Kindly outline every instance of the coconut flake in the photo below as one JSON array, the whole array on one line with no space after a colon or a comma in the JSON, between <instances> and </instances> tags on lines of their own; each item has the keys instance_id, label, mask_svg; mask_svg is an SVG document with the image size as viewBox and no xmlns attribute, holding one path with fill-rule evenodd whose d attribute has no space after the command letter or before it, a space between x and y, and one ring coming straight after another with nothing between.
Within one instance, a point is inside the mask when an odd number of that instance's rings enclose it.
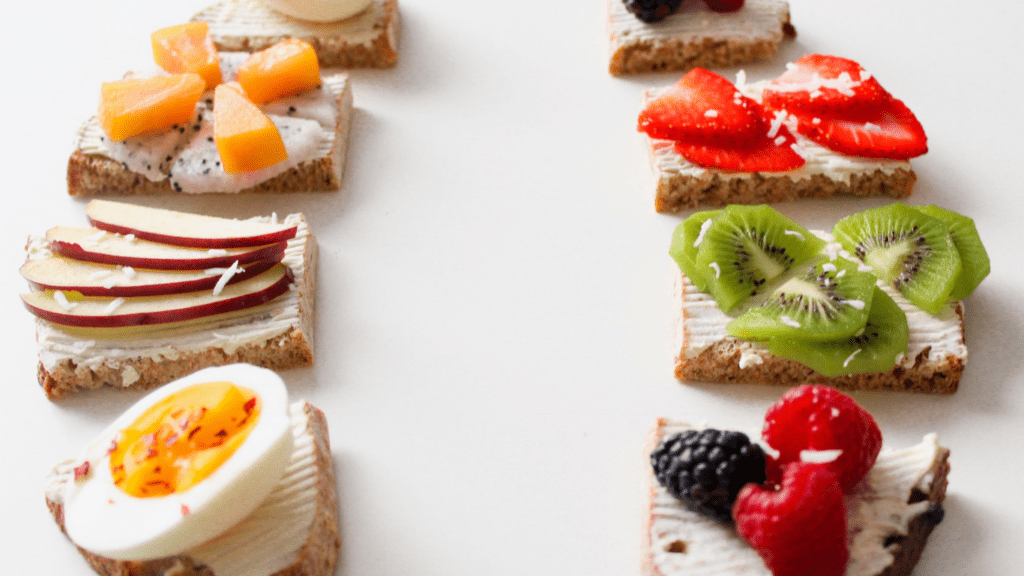
<instances>
[{"instance_id":1,"label":"coconut flake","mask_svg":"<svg viewBox=\"0 0 1024 576\"><path fill-rule=\"evenodd\" d=\"M103 315L110 315L119 307L125 302L125 298L120 297L111 301L104 310Z\"/></svg>"},{"instance_id":2,"label":"coconut flake","mask_svg":"<svg viewBox=\"0 0 1024 576\"><path fill-rule=\"evenodd\" d=\"M212 248L207 251L208 255L216 257L217 256L224 256L228 255L228 251L226 249L216 248Z\"/></svg>"},{"instance_id":3,"label":"coconut flake","mask_svg":"<svg viewBox=\"0 0 1024 576\"><path fill-rule=\"evenodd\" d=\"M708 265L715 270L715 277L717 280L720 276L721 271L720 267L717 262L713 262Z\"/></svg>"},{"instance_id":4,"label":"coconut flake","mask_svg":"<svg viewBox=\"0 0 1024 576\"><path fill-rule=\"evenodd\" d=\"M707 109L709 110L705 111L704 116L710 118L715 118L719 116L719 114L718 110L712 109Z\"/></svg>"},{"instance_id":5,"label":"coconut flake","mask_svg":"<svg viewBox=\"0 0 1024 576\"><path fill-rule=\"evenodd\" d=\"M132 279L136 277L137 275L136 271L132 267L128 266L123 266L122 271L127 278Z\"/></svg>"},{"instance_id":6,"label":"coconut flake","mask_svg":"<svg viewBox=\"0 0 1024 576\"><path fill-rule=\"evenodd\" d=\"M832 462L838 459L844 450L840 449L833 449L831 450L802 450L800 453L800 459L802 462L815 463L819 464Z\"/></svg>"},{"instance_id":7,"label":"coconut flake","mask_svg":"<svg viewBox=\"0 0 1024 576\"><path fill-rule=\"evenodd\" d=\"M236 273L240 271L239 266L239 261L236 260L221 276L213 290L213 295L215 296L219 295L230 280Z\"/></svg>"},{"instance_id":8,"label":"coconut flake","mask_svg":"<svg viewBox=\"0 0 1024 576\"><path fill-rule=\"evenodd\" d=\"M783 235L795 236L801 240L801 241L805 241L805 237L804 236L801 232L794 230L785 230Z\"/></svg>"},{"instance_id":9,"label":"coconut flake","mask_svg":"<svg viewBox=\"0 0 1024 576\"><path fill-rule=\"evenodd\" d=\"M693 247L698 247L702 242L706 233L712 224L712 220L713 219L709 218L702 223L701 228L698 235L693 244Z\"/></svg>"},{"instance_id":10,"label":"coconut flake","mask_svg":"<svg viewBox=\"0 0 1024 576\"><path fill-rule=\"evenodd\" d=\"M863 350L859 348L856 350L844 361L843 366L844 368L848 366L855 356Z\"/></svg>"},{"instance_id":11,"label":"coconut flake","mask_svg":"<svg viewBox=\"0 0 1024 576\"><path fill-rule=\"evenodd\" d=\"M827 272L836 272L837 268L835 265L830 262L822 264L822 269Z\"/></svg>"},{"instance_id":12,"label":"coconut flake","mask_svg":"<svg viewBox=\"0 0 1024 576\"><path fill-rule=\"evenodd\" d=\"M782 315L780 319L781 322L789 326L796 328L800 328L801 324L791 318L787 315Z\"/></svg>"},{"instance_id":13,"label":"coconut flake","mask_svg":"<svg viewBox=\"0 0 1024 576\"><path fill-rule=\"evenodd\" d=\"M56 290L53 295L54 299L65 311L69 311L79 304L76 302L70 302L62 291Z\"/></svg>"},{"instance_id":14,"label":"coconut flake","mask_svg":"<svg viewBox=\"0 0 1024 576\"><path fill-rule=\"evenodd\" d=\"M863 310L865 307L865 302L861 300L840 300L840 303L848 305L859 310Z\"/></svg>"}]
</instances>

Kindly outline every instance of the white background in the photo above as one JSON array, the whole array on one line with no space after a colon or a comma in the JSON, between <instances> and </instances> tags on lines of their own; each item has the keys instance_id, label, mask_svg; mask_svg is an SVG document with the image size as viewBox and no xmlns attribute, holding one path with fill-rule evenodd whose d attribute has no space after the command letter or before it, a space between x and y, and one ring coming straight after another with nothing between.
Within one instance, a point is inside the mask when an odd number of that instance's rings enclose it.
<instances>
[{"instance_id":1,"label":"white background","mask_svg":"<svg viewBox=\"0 0 1024 576\"><path fill-rule=\"evenodd\" d=\"M303 211L320 241L316 367L284 373L293 396L310 399L328 414L339 482L343 543L338 574L357 576L577 574L627 576L638 571L643 495L642 439L656 417L664 415L746 429L758 428L765 408L783 393L781 388L677 383L672 376L670 233L681 217L655 214L646 159L634 127L641 88L674 82L678 73L619 79L608 76L603 0L498 2L402 0L401 60L395 69L352 72L357 109L341 193L270 196L138 198L132 202L234 217ZM1021 2L791 0L792 19L800 35L767 64L746 67L751 80L772 77L806 51L855 58L916 112L929 134L930 152L913 163L919 179L910 204L939 204L975 218L992 260L992 274L966 303L970 361L956 395L854 394L876 417L888 443L906 446L932 430L953 450L946 521L934 533L916 574L975 575L1017 573L1024 557L1018 542L1024 527L1021 442L1024 410L1021 285L1022 177ZM45 508L41 480L49 466L71 454L139 395L106 390L51 404L37 385L32 319L17 297L27 286L17 273L26 237L57 225L84 225L83 202L67 197L64 176L73 130L95 110L99 84L149 62L149 32L188 19L204 1L120 2L18 2L5 13L2 166L7 209L0 235L4 329L0 336L4 381L0 389L0 545L6 574L88 575L92 572L54 525ZM884 199L785 203L778 209L810 228L828 228L845 214L886 203Z\"/></svg>"}]
</instances>

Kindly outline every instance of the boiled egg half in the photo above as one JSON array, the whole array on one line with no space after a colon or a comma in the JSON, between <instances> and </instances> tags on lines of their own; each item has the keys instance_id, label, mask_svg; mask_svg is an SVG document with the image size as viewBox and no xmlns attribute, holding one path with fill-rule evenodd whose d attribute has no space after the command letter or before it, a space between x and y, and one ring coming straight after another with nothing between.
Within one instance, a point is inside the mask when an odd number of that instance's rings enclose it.
<instances>
[{"instance_id":1,"label":"boiled egg half","mask_svg":"<svg viewBox=\"0 0 1024 576\"><path fill-rule=\"evenodd\" d=\"M73 543L93 553L118 560L145 560L178 554L218 536L257 508L274 489L290 459L293 445L286 386L276 373L244 363L205 369L159 388L132 406L83 451L75 466L75 481L69 482L64 497L65 529Z\"/></svg>"},{"instance_id":2,"label":"boiled egg half","mask_svg":"<svg viewBox=\"0 0 1024 576\"><path fill-rule=\"evenodd\" d=\"M298 19L321 23L334 22L348 18L362 12L371 4L372 0L265 0L267 5L273 9L286 15Z\"/></svg>"}]
</instances>

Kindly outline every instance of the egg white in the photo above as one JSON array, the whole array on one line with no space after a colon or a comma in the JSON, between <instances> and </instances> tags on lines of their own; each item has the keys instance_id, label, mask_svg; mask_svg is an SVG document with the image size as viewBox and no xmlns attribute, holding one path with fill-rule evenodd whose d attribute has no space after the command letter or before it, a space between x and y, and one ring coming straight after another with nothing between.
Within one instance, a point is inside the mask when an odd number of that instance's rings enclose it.
<instances>
[{"instance_id":1,"label":"egg white","mask_svg":"<svg viewBox=\"0 0 1024 576\"><path fill-rule=\"evenodd\" d=\"M221 367L208 368L166 385L143 398L123 414L83 451L76 463L89 462L89 472L86 478L68 483L64 503L66 533L75 544L98 555L120 560L143 560L175 555L214 538L248 515L264 501L281 477L289 461L293 446L288 407L287 389L277 373L243 363ZM108 449L120 430L125 429L152 405L173 393L193 384L224 381L255 391L263 403L259 418L243 444L210 475L186 491L158 497L140 498L132 496L117 488L110 473Z\"/></svg>"}]
</instances>

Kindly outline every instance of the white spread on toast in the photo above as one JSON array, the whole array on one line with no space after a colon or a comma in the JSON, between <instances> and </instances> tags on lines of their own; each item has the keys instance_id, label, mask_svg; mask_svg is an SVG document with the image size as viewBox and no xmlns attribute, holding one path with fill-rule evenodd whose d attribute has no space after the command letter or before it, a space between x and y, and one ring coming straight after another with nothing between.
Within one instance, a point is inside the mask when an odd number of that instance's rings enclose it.
<instances>
[{"instance_id":1,"label":"white spread on toast","mask_svg":"<svg viewBox=\"0 0 1024 576\"><path fill-rule=\"evenodd\" d=\"M929 501L907 504L914 488L926 493L944 452L935 434L927 434L919 444L903 449L883 448L874 466L852 495L847 496L848 523L847 530L851 553L846 576L871 576L879 573L894 561L892 551L886 548L885 539L894 532L906 535L911 521L929 508ZM717 576L723 574L751 576L771 576L771 572L757 554L739 535L732 526L692 512L651 477L653 492L649 521L650 559L655 568L653 572L662 576ZM694 427L679 421L662 421L655 432L654 445L664 438ZM685 553L669 552L675 542L685 542Z\"/></svg>"},{"instance_id":2,"label":"white spread on toast","mask_svg":"<svg viewBox=\"0 0 1024 576\"><path fill-rule=\"evenodd\" d=\"M300 288L305 272L305 251L310 234L307 223L298 213L285 217L284 223L297 225L296 237L289 240L282 263L293 272L295 281L286 293L268 303L241 311L123 333L101 329L72 329L35 318L40 361L47 370L52 371L63 361L69 360L76 366L95 369L104 366L119 368L123 362L148 358L158 362L164 359L174 360L185 354L199 352L211 348L219 348L229 354L249 344L268 345L302 324L300 304ZM122 369L123 385L129 386L139 378L135 369L125 365ZM40 239L31 239L28 252L30 259L46 254L47 250L39 245ZM269 216L253 220L270 222Z\"/></svg>"},{"instance_id":3,"label":"white spread on toast","mask_svg":"<svg viewBox=\"0 0 1024 576\"><path fill-rule=\"evenodd\" d=\"M682 319L677 322L676 347L687 358L692 359L708 348L722 341L733 340L741 352L739 369L762 363L753 360L752 356L769 357L770 353L766 347L760 344L731 337L727 334L726 325L741 312L725 314L710 295L699 290L682 274L678 274L675 289L676 299L675 307L677 316L681 315ZM879 282L879 286L886 291L906 314L909 328L908 352L898 359L903 366L909 368L913 366L919 354L926 351L926 362L940 363L949 357L959 358L965 362L968 354L962 331L961 319L963 307L961 300L948 303L936 314L932 315L916 307L892 287ZM830 242L826 249L826 253L838 254L842 250L837 243ZM830 240L829 234L818 231L811 231L820 237ZM674 271L678 273L678 267L673 263Z\"/></svg>"},{"instance_id":4,"label":"white spread on toast","mask_svg":"<svg viewBox=\"0 0 1024 576\"><path fill-rule=\"evenodd\" d=\"M307 161L331 157L333 152L344 151L344 141L335 146L336 138L345 138L348 125L339 125L339 114L352 107L347 75L337 74L322 77L323 84L294 96L279 99L259 106L281 131L288 154L288 160L250 173L227 174L219 166L217 153L212 141L213 116L213 91L204 93L197 104L193 118L189 123L163 131L131 137L119 142L108 140L96 117L89 118L76 132L74 146L84 153L104 156L120 162L126 169L142 174L150 181L159 182L173 175L172 186L176 191L193 193L214 192L234 192L254 186ZM226 52L220 54L222 74L225 82L233 80L238 67L249 54ZM336 153L333 160L337 166L345 155ZM344 115L340 120L348 122Z\"/></svg>"},{"instance_id":5,"label":"white spread on toast","mask_svg":"<svg viewBox=\"0 0 1024 576\"><path fill-rule=\"evenodd\" d=\"M264 503L228 532L183 554L210 567L217 576L268 576L294 564L299 558L314 519L317 502L317 465L315 451L315 438L309 426L309 418L304 408L306 403L300 401L288 406L294 441L291 459L280 480ZM67 484L74 481L74 460L67 460L56 466L46 477L45 491L47 499L61 505Z\"/></svg>"},{"instance_id":6,"label":"white spread on toast","mask_svg":"<svg viewBox=\"0 0 1024 576\"><path fill-rule=\"evenodd\" d=\"M306 38L344 37L347 44L370 46L385 31L377 24L383 20L386 11L385 0L374 0L367 9L349 18L340 21L324 23L298 20L275 11L260 0L225 0L194 15L193 19L209 22L211 35L219 45L233 46L240 38L261 37L283 38L287 37Z\"/></svg>"},{"instance_id":7,"label":"white spread on toast","mask_svg":"<svg viewBox=\"0 0 1024 576\"><path fill-rule=\"evenodd\" d=\"M722 13L713 11L703 2L684 2L675 13L656 23L645 23L627 10L622 0L609 0L609 30L612 36L618 38L621 43L648 43L656 46L661 43L680 42L691 44L701 44L705 39L715 42L733 42L750 43L761 41L776 43L781 42L783 24L789 20L788 2L784 0L746 0L743 8L737 11Z\"/></svg>"}]
</instances>

